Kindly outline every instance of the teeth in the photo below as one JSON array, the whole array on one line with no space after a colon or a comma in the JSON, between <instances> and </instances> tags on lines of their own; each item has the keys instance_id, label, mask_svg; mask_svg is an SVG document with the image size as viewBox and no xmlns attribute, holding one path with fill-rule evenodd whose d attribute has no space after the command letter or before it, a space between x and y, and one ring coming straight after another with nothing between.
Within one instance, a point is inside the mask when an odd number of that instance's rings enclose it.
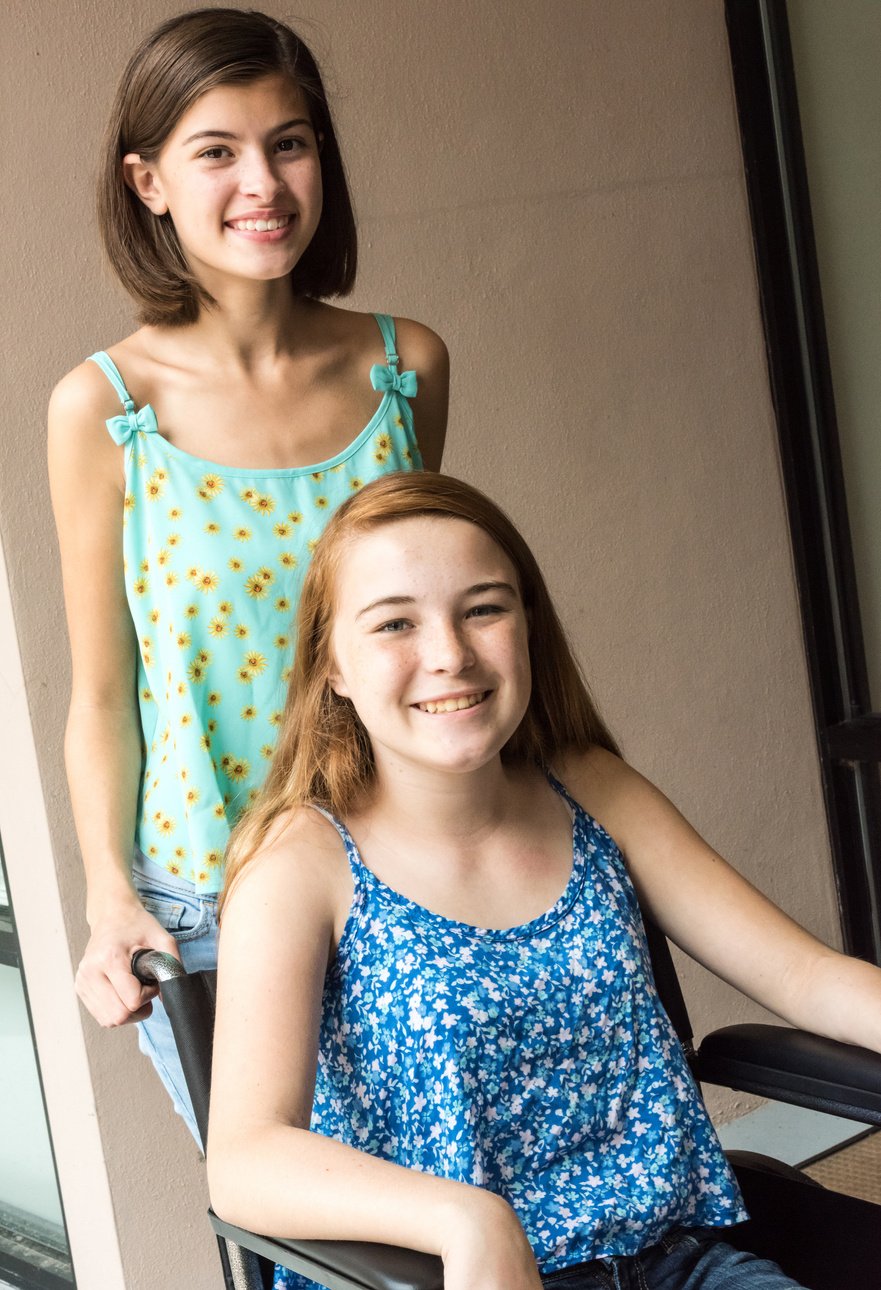
<instances>
[{"instance_id":1,"label":"teeth","mask_svg":"<svg viewBox=\"0 0 881 1290\"><path fill-rule=\"evenodd\" d=\"M436 702L429 701L417 705L420 710L430 714L451 712L468 709L481 703L485 697L485 692L457 698L453 698Z\"/></svg>"},{"instance_id":2,"label":"teeth","mask_svg":"<svg viewBox=\"0 0 881 1290\"><path fill-rule=\"evenodd\" d=\"M232 221L232 228L241 231L273 231L286 226L290 222L291 216L287 215L279 218L263 219L249 219Z\"/></svg>"}]
</instances>

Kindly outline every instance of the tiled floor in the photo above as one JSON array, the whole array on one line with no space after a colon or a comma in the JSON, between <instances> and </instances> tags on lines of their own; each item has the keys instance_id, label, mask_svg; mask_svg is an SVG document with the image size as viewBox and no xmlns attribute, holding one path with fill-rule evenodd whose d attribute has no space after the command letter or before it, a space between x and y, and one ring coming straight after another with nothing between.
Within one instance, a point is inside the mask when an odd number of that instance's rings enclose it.
<instances>
[{"instance_id":1,"label":"tiled floor","mask_svg":"<svg viewBox=\"0 0 881 1290\"><path fill-rule=\"evenodd\" d=\"M840 1192L874 1202L881 1203L881 1132L876 1132L806 1168L805 1172L827 1187Z\"/></svg>"}]
</instances>

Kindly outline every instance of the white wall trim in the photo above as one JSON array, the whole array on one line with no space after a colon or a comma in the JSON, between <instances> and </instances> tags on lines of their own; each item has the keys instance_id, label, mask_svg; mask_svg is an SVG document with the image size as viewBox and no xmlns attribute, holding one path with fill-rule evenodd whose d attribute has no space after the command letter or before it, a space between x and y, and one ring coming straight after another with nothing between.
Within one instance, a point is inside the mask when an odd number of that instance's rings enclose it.
<instances>
[{"instance_id":1,"label":"white wall trim","mask_svg":"<svg viewBox=\"0 0 881 1290\"><path fill-rule=\"evenodd\" d=\"M0 537L0 709L4 716L0 753L0 828L23 963L78 1290L125 1290L120 1249L79 1010L73 986L73 973L28 705L2 545Z\"/></svg>"}]
</instances>

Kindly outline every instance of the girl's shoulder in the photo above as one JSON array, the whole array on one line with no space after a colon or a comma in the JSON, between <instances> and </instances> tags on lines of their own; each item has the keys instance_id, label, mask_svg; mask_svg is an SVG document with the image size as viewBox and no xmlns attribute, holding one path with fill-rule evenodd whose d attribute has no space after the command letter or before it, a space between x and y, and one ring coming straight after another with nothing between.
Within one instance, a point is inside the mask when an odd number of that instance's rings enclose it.
<instances>
[{"instance_id":1,"label":"girl's shoulder","mask_svg":"<svg viewBox=\"0 0 881 1290\"><path fill-rule=\"evenodd\" d=\"M382 311L362 312L324 302L315 304L314 325L317 331L327 336L349 344L366 358L376 359L378 350L382 354L384 346L376 315L393 317L396 351L400 358L399 369L415 369L420 376L429 375L449 362L447 348L439 335L426 325L410 318L386 316Z\"/></svg>"},{"instance_id":2,"label":"girl's shoulder","mask_svg":"<svg viewBox=\"0 0 881 1290\"><path fill-rule=\"evenodd\" d=\"M594 806L609 806L625 788L631 776L635 774L623 759L596 744L585 750L567 750L554 761L553 773L569 792L590 814L595 815Z\"/></svg>"},{"instance_id":3,"label":"girl's shoulder","mask_svg":"<svg viewBox=\"0 0 881 1290\"><path fill-rule=\"evenodd\" d=\"M219 961L221 983L246 982L246 992L254 989L266 999L280 989L282 998L273 1003L277 1017L283 1017L291 999L289 982L296 981L299 993L296 1002L302 1005L311 984L320 999L321 984L347 917L352 898L352 885L342 845L331 825L312 809L286 811L277 817L256 853L229 879L222 904ZM223 983L218 994L229 989Z\"/></svg>"},{"instance_id":4,"label":"girl's shoulder","mask_svg":"<svg viewBox=\"0 0 881 1290\"><path fill-rule=\"evenodd\" d=\"M47 421L50 470L55 474L73 477L80 474L92 479L105 474L115 487L120 486L119 448L108 431L107 422L124 412L120 395L106 375L95 362L86 360L72 369L55 385L49 400Z\"/></svg>"},{"instance_id":5,"label":"girl's shoulder","mask_svg":"<svg viewBox=\"0 0 881 1290\"><path fill-rule=\"evenodd\" d=\"M419 447L426 469L440 470L447 425L449 394L449 355L443 340L429 327L410 318L394 318L394 344L399 372L413 371L416 375L417 393L412 398ZM320 334L318 338L327 348L334 371L347 371L354 387L360 388L372 377L372 366L386 363L387 346L391 338L387 330L381 335L375 314L362 313L330 305L318 304L312 320Z\"/></svg>"},{"instance_id":6,"label":"girl's shoulder","mask_svg":"<svg viewBox=\"0 0 881 1290\"><path fill-rule=\"evenodd\" d=\"M658 793L649 782L620 757L602 747L595 745L585 751L568 751L558 758L552 771L572 797L613 839L625 852L634 821L645 809L649 795Z\"/></svg>"},{"instance_id":7,"label":"girl's shoulder","mask_svg":"<svg viewBox=\"0 0 881 1290\"><path fill-rule=\"evenodd\" d=\"M299 807L282 812L273 821L253 855L233 873L228 884L224 917L228 908L272 902L299 918L301 914L334 922L341 902L346 909L351 899L352 882L344 844L337 830L322 813L309 807Z\"/></svg>"},{"instance_id":8,"label":"girl's shoulder","mask_svg":"<svg viewBox=\"0 0 881 1290\"><path fill-rule=\"evenodd\" d=\"M86 358L59 380L51 393L49 405L50 428L53 423L63 423L73 433L94 435L96 426L104 431L104 422L121 411L121 399L119 391L107 374L96 362ZM107 355L120 375L127 372L130 363L135 362L139 347L140 331L98 353Z\"/></svg>"},{"instance_id":9,"label":"girl's shoulder","mask_svg":"<svg viewBox=\"0 0 881 1290\"><path fill-rule=\"evenodd\" d=\"M88 432L96 423L101 426L102 422L120 411L120 400L107 378L93 361L83 361L58 381L51 394L49 404L50 427L55 423L64 422L75 432Z\"/></svg>"},{"instance_id":10,"label":"girl's shoulder","mask_svg":"<svg viewBox=\"0 0 881 1290\"><path fill-rule=\"evenodd\" d=\"M405 366L414 368L417 372L425 375L448 367L449 357L447 348L441 337L429 327L417 321L405 318L395 319L399 351Z\"/></svg>"}]
</instances>

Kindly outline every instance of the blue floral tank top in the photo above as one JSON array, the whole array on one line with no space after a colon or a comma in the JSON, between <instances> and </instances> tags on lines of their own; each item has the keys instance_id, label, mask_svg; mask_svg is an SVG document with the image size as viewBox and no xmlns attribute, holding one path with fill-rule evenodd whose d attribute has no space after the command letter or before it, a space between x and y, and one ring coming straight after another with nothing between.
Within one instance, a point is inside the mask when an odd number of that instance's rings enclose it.
<instances>
[{"instance_id":1,"label":"blue floral tank top","mask_svg":"<svg viewBox=\"0 0 881 1290\"><path fill-rule=\"evenodd\" d=\"M344 842L356 885L351 912L324 987L317 1075L311 1129L395 1163L490 1189L508 1199L523 1225L543 1275L593 1258L632 1254L656 1242L673 1226L727 1226L746 1218L740 1195L691 1076L682 1049L655 990L640 909L621 854L611 837L551 778L573 813L573 870L564 892L550 911L523 925L498 931L477 928L432 913L384 885L363 863L345 826L332 819ZM276 1290L314 1284L278 1267Z\"/></svg>"},{"instance_id":2,"label":"blue floral tank top","mask_svg":"<svg viewBox=\"0 0 881 1290\"><path fill-rule=\"evenodd\" d=\"M387 315L376 315L386 350L386 363L373 366L370 381L381 397L373 418L349 446L331 460L295 469L250 469L220 466L182 451L162 436L152 407L136 408L113 361L103 351L91 356L115 387L125 411L107 422L109 433L124 448L125 486L123 541L125 589L139 644L138 687L144 754L135 843L152 862L206 895L221 889L224 851L232 823L260 789L274 749L293 652L293 621L310 556L330 516L347 496L381 474L422 467L408 399L416 395L416 373L398 371L394 322Z\"/></svg>"}]
</instances>

